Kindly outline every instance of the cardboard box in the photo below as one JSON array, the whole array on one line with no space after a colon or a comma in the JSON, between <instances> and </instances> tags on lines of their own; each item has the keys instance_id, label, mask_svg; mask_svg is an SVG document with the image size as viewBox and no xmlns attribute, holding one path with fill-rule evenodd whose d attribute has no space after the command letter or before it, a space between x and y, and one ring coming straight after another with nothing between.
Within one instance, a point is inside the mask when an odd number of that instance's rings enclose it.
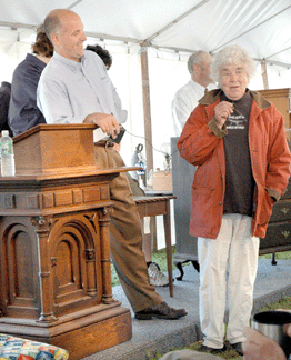
<instances>
[{"instance_id":1,"label":"cardboard box","mask_svg":"<svg viewBox=\"0 0 291 360\"><path fill-rule=\"evenodd\" d=\"M152 185L152 189L155 190L172 191L172 173L168 171L155 171L154 173L153 171Z\"/></svg>"}]
</instances>

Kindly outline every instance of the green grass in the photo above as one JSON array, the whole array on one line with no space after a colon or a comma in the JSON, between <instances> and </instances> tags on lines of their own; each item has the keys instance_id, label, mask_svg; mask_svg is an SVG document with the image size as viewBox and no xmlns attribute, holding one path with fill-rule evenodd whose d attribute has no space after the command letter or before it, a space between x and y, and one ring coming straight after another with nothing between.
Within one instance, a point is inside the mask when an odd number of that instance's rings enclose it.
<instances>
[{"instance_id":1,"label":"green grass","mask_svg":"<svg viewBox=\"0 0 291 360\"><path fill-rule=\"evenodd\" d=\"M282 298L280 301L273 303L271 303L267 306L261 308L260 311L267 311L281 309L286 309L291 310L291 297L284 297L286 298Z\"/></svg>"},{"instance_id":2,"label":"green grass","mask_svg":"<svg viewBox=\"0 0 291 360\"><path fill-rule=\"evenodd\" d=\"M291 258L291 251L287 251L283 252L275 253L275 259L278 260L290 260ZM271 259L272 254L265 254L260 256L260 259Z\"/></svg>"}]
</instances>

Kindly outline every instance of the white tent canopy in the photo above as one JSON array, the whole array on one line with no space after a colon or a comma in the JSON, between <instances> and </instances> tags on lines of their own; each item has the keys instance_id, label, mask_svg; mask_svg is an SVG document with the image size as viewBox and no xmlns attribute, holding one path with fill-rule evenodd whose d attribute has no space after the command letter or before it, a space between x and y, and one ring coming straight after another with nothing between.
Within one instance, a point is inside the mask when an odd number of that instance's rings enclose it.
<instances>
[{"instance_id":1,"label":"white tent canopy","mask_svg":"<svg viewBox=\"0 0 291 360\"><path fill-rule=\"evenodd\" d=\"M144 42L148 45L152 137L153 147L158 150L163 142L168 142L172 134L170 105L173 95L189 78L186 62L192 50L206 50L214 53L226 45L237 44L246 49L257 62L257 72L249 87L256 89L263 89L261 61L266 61L270 88L290 87L291 71L291 0L133 0L52 0L48 1L38 0L0 0L0 80L11 80L12 71L30 49L30 44L34 41L37 26L41 23L49 11L56 8L66 8L77 12L81 16L88 39L87 43L99 43L109 50L113 57L113 66L109 73L122 99L125 108L129 110L129 121L125 128L133 134L142 137L144 133L143 120L142 83L140 65L141 49L140 44ZM128 164L134 147L144 140L127 134L122 150L122 154ZM154 150L154 167L161 166L163 155Z\"/></svg>"},{"instance_id":2,"label":"white tent canopy","mask_svg":"<svg viewBox=\"0 0 291 360\"><path fill-rule=\"evenodd\" d=\"M48 1L26 0L20 0L6 1L2 0L0 6L0 26L15 28L14 41L21 36L27 37L27 33L23 28L34 30L43 20L49 11L55 8L67 8L76 11L82 18L86 32L93 38L116 39L131 42L149 41L155 47L187 50L204 49L214 52L227 44L236 42L247 50L253 58L264 59L275 62L290 64L291 46L290 31L291 1L287 0L164 0L80 0L73 2L69 0L52 0Z\"/></svg>"}]
</instances>

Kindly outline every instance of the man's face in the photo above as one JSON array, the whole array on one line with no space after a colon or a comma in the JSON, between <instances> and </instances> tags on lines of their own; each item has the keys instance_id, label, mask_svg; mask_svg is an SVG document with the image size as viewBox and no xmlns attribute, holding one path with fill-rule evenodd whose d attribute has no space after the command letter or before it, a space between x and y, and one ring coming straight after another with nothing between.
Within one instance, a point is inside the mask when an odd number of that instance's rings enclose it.
<instances>
[{"instance_id":1,"label":"man's face","mask_svg":"<svg viewBox=\"0 0 291 360\"><path fill-rule=\"evenodd\" d=\"M200 65L199 64L201 71L201 78L203 78L208 81L212 81L210 77L210 66L212 62L212 59L210 55L206 57L202 60L202 61Z\"/></svg>"},{"instance_id":2,"label":"man's face","mask_svg":"<svg viewBox=\"0 0 291 360\"><path fill-rule=\"evenodd\" d=\"M56 51L62 56L70 60L76 61L80 61L83 54L83 42L88 39L83 31L83 26L82 22L80 18L77 14L72 13L61 16L62 29L60 33L56 34L55 43Z\"/></svg>"},{"instance_id":3,"label":"man's face","mask_svg":"<svg viewBox=\"0 0 291 360\"><path fill-rule=\"evenodd\" d=\"M210 76L210 66L212 62L212 58L210 54L204 54L200 61L199 60L199 64L194 64L193 67L193 72L194 78L196 75L196 79L191 78L195 81L199 82L202 86L207 87L210 82L211 84L212 80Z\"/></svg>"},{"instance_id":4,"label":"man's face","mask_svg":"<svg viewBox=\"0 0 291 360\"><path fill-rule=\"evenodd\" d=\"M231 100L238 100L242 98L245 92L246 84L248 81L248 76L244 68L243 63L240 62L236 64L233 63L223 67L220 72L221 88L226 96Z\"/></svg>"}]
</instances>

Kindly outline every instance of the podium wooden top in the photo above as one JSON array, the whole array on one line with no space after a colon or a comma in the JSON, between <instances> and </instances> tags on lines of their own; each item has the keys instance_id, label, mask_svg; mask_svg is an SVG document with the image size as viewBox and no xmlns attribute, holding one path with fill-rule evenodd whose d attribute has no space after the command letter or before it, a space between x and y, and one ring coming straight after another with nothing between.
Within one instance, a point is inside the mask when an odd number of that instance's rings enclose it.
<instances>
[{"instance_id":1,"label":"podium wooden top","mask_svg":"<svg viewBox=\"0 0 291 360\"><path fill-rule=\"evenodd\" d=\"M96 124L83 123L73 124L49 124L43 123L26 131L15 137L13 137L13 142L14 144L20 141L25 138L32 136L32 135L41 131L57 131L72 130L76 130L76 129L80 130L84 130L88 129L93 130L97 128Z\"/></svg>"},{"instance_id":2,"label":"podium wooden top","mask_svg":"<svg viewBox=\"0 0 291 360\"><path fill-rule=\"evenodd\" d=\"M66 172L79 169L84 170L96 169L94 158L93 143L93 131L98 126L94 124L41 124L13 138L14 154L16 169L17 174L25 173L29 174L52 172Z\"/></svg>"}]
</instances>

